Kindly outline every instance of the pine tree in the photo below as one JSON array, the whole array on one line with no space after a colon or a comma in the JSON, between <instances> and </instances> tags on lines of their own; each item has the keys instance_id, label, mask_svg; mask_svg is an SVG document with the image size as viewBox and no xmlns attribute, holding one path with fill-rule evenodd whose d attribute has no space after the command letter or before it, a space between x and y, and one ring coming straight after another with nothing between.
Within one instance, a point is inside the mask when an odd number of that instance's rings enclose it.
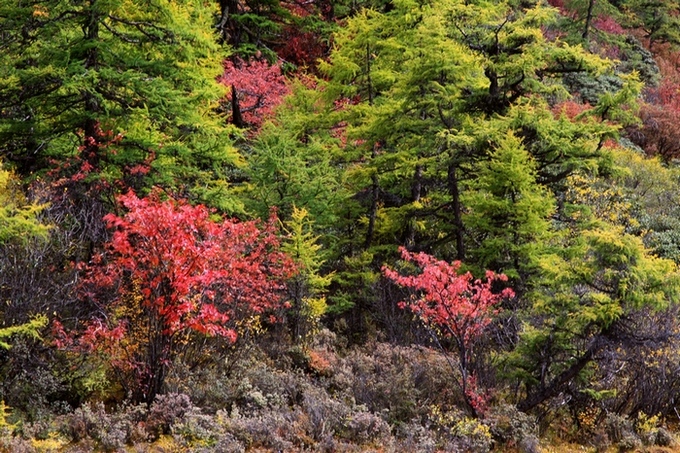
<instances>
[{"instance_id":1,"label":"pine tree","mask_svg":"<svg viewBox=\"0 0 680 453\"><path fill-rule=\"evenodd\" d=\"M218 199L224 192L224 181L206 189L206 181L223 181L239 159L223 119L215 111L226 91L216 81L224 57L210 26L216 11L195 0L178 1L156 0L141 3L128 0L42 0L29 3L4 3L0 8L0 44L3 49L0 65L0 154L24 176L76 157L86 177L93 173L110 182L142 175L146 185L154 184L192 194L228 208L228 202Z\"/></svg>"},{"instance_id":2,"label":"pine tree","mask_svg":"<svg viewBox=\"0 0 680 453\"><path fill-rule=\"evenodd\" d=\"M470 210L464 217L465 224L479 246L469 251L473 263L482 268L490 267L508 273L517 279L520 272L528 272L531 268L535 268L542 249L553 233L549 219L555 210L554 195L548 190L536 182L535 162L522 145L519 139L510 132L499 138L498 143L489 160L480 163L477 179L470 183L470 189L463 198L463 202Z\"/></svg>"},{"instance_id":3,"label":"pine tree","mask_svg":"<svg viewBox=\"0 0 680 453\"><path fill-rule=\"evenodd\" d=\"M294 342L306 344L320 328L321 317L327 312L328 308L325 295L332 279L332 274L322 275L321 268L324 262L322 256L322 248L317 242L319 238L311 232L312 226L306 210L298 209L294 205L290 220L284 227L288 235L282 246L282 251L288 254L297 267L298 272L288 284L292 309L290 316L290 323Z\"/></svg>"},{"instance_id":4,"label":"pine tree","mask_svg":"<svg viewBox=\"0 0 680 453\"><path fill-rule=\"evenodd\" d=\"M631 26L637 26L644 30L648 42L649 48L653 48L654 44L658 42L668 42L676 45L680 43L680 32L678 31L680 26L680 7L676 1L672 0L624 0L621 4L623 10L628 13L628 19Z\"/></svg>"},{"instance_id":5,"label":"pine tree","mask_svg":"<svg viewBox=\"0 0 680 453\"><path fill-rule=\"evenodd\" d=\"M404 245L411 249L436 250L464 261L470 240L463 217L465 208L462 198L481 167L493 154L499 131L513 130L535 163L537 182L551 188L580 166L592 165L600 153L601 140L617 129L593 121L576 124L551 114L548 102L570 96L559 78L566 72L599 72L607 70L608 63L574 46L546 39L540 28L554 22L554 11L536 4L526 7L514 6L509 2L483 3L449 0L421 4L405 1L395 3L395 8L386 13L366 12L352 19L336 39L338 47L324 68L331 78L326 94L337 102L346 101L337 113L340 122L346 124L348 180L355 184L356 198L363 203L364 248L388 244Z\"/></svg>"},{"instance_id":6,"label":"pine tree","mask_svg":"<svg viewBox=\"0 0 680 453\"><path fill-rule=\"evenodd\" d=\"M522 329L517 347L509 356L513 374L521 379L525 386L526 394L517 406L523 411L530 410L574 385L602 351L645 341L664 341L660 335L647 336L642 332L636 332L634 326L642 309L661 311L676 303L680 294L680 274L672 261L654 256L644 246L641 239L623 232L622 228L585 217L576 236L573 231L563 237L562 252L544 256L541 263L542 283L530 297L533 302L531 309L533 316Z\"/></svg>"},{"instance_id":7,"label":"pine tree","mask_svg":"<svg viewBox=\"0 0 680 453\"><path fill-rule=\"evenodd\" d=\"M305 210L318 229L328 232L336 228L340 207L349 198L343 184L343 177L336 164L337 141L328 134L311 133L317 115L324 115L317 110L319 93L298 85L278 110L276 116L266 123L250 143L245 154L248 163L246 172L250 184L242 193L245 204L259 216L265 217L271 207L276 207L280 218L285 221L290 219L295 207Z\"/></svg>"}]
</instances>

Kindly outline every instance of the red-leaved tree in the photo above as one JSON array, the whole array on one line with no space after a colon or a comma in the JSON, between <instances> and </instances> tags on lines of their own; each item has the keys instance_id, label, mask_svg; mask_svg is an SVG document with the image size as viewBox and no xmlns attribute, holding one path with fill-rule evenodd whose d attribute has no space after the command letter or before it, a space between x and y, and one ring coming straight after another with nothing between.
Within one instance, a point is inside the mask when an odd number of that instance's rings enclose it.
<instances>
[{"instance_id":1,"label":"red-leaved tree","mask_svg":"<svg viewBox=\"0 0 680 453\"><path fill-rule=\"evenodd\" d=\"M267 116L271 115L276 107L282 102L284 96L291 92L278 64L272 65L263 60L244 61L240 59L235 60L226 60L224 64L224 73L218 80L230 89L227 98L230 106L226 109L231 112L231 120L237 127L259 127Z\"/></svg>"},{"instance_id":2,"label":"red-leaved tree","mask_svg":"<svg viewBox=\"0 0 680 453\"><path fill-rule=\"evenodd\" d=\"M508 281L505 275L487 271L485 280L474 279L470 272L459 274L460 261L450 263L436 259L430 255L423 253L414 254L401 247L402 258L417 265L421 272L416 275L403 275L387 267L383 267L383 274L397 285L407 288L412 292L408 300L399 302L400 308L407 308L414 312L431 331L453 341L458 355L460 377L458 383L462 390L465 400L474 415L480 415L484 412L486 403L483 393L478 389L477 380L471 369L471 361L474 351L475 342L492 320L493 315L497 312L496 306L504 298L514 297L514 293L509 287L499 292L492 292L492 284L497 281Z\"/></svg>"},{"instance_id":3,"label":"red-leaved tree","mask_svg":"<svg viewBox=\"0 0 680 453\"><path fill-rule=\"evenodd\" d=\"M81 290L82 297L98 306L102 314L101 318L90 322L83 334L70 344L86 351L103 351L126 391L137 401L151 402L162 389L168 368L175 357L180 344L192 341L199 337L222 337L231 343L236 340L235 322L255 315L270 316L285 305L285 281L294 275L295 267L291 259L279 250L279 241L276 234L277 221L274 215L266 223L229 220L218 222L211 219L211 213L205 206L192 206L182 201L162 200L157 194L141 199L132 193L117 198L127 212L121 216L110 214L105 217L108 227L115 231L102 254L97 255L87 267ZM62 335L57 335L65 346L69 345Z\"/></svg>"}]
</instances>

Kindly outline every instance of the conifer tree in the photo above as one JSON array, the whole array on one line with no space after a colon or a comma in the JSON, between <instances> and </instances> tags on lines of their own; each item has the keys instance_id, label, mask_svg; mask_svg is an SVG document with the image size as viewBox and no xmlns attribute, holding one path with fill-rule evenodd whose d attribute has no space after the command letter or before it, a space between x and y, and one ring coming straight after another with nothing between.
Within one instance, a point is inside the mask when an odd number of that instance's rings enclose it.
<instances>
[{"instance_id":1,"label":"conifer tree","mask_svg":"<svg viewBox=\"0 0 680 453\"><path fill-rule=\"evenodd\" d=\"M670 0L626 0L621 3L622 8L627 14L630 25L640 27L645 33L650 48L653 48L654 44L658 42L668 42L676 45L680 44L680 7L676 1Z\"/></svg>"},{"instance_id":2,"label":"conifer tree","mask_svg":"<svg viewBox=\"0 0 680 453\"><path fill-rule=\"evenodd\" d=\"M45 206L28 203L24 196L19 189L16 175L0 167L0 250L13 242L25 243L31 238L39 237L44 239L50 228L38 220L38 214ZM21 324L0 328L0 349L8 349L12 346L8 341L11 337L19 335L39 338L39 332L47 323L47 317L43 314L34 315L29 322ZM8 320L3 316L3 325ZM12 301L7 300L5 304L9 305Z\"/></svg>"},{"instance_id":3,"label":"conifer tree","mask_svg":"<svg viewBox=\"0 0 680 453\"><path fill-rule=\"evenodd\" d=\"M371 260L389 259L396 245L460 260L471 270L489 269L507 274L516 293L503 333L515 364L527 373L521 376L527 392L520 408L529 410L574 383L604 344L615 344L624 338L616 332L639 307L663 307L674 301L677 274L671 262L653 257L638 238L622 234L608 223L596 224L572 217L575 209L587 211L583 202L565 203L570 174L585 172L604 174L611 170L611 157L604 144L631 120L642 85L634 74L619 76L619 90L605 91L576 117L560 110L558 104L571 97L561 79L567 73L605 74L612 70L612 64L576 46L548 39L541 28L555 23L554 10L530 3L436 0L420 3L403 0L387 13L369 11L352 19L336 41L338 46L325 69L331 78L326 94L336 102L338 123L345 125L348 179L364 212L353 220L363 228L363 248ZM338 273L338 282L348 281L371 268L369 263L358 269L347 269ZM668 291L659 290L659 281L669 281ZM543 382L533 381L544 370Z\"/></svg>"},{"instance_id":4,"label":"conifer tree","mask_svg":"<svg viewBox=\"0 0 680 453\"><path fill-rule=\"evenodd\" d=\"M327 134L312 133L311 129L322 113L318 110L319 93L298 84L280 107L272 120L266 123L249 144L246 155L248 167L246 171L250 183L243 193L244 201L258 216L265 217L271 207L276 207L278 215L285 221L290 219L295 207L305 210L316 226L327 231L334 228L338 218L340 205L347 201L348 196L344 187L342 172L336 165L337 141Z\"/></svg>"},{"instance_id":5,"label":"conifer tree","mask_svg":"<svg viewBox=\"0 0 680 453\"><path fill-rule=\"evenodd\" d=\"M332 275L322 275L321 268L324 262L322 256L322 248L317 242L319 237L314 235L311 231L312 226L305 209L298 209L294 205L290 220L284 227L288 236L282 245L282 251L288 254L297 267L299 272L288 282L292 311L290 318L290 324L293 341L306 344L320 328L320 319L328 310L325 295L332 279Z\"/></svg>"},{"instance_id":6,"label":"conifer tree","mask_svg":"<svg viewBox=\"0 0 680 453\"><path fill-rule=\"evenodd\" d=\"M94 172L108 180L120 180L126 175L142 176L146 182L193 194L229 208L217 196L224 188L224 180L239 158L223 120L215 111L226 90L216 82L224 56L213 35L211 25L216 9L194 0L179 1L155 0L141 3L128 0L41 0L28 3L4 3L0 8L0 44L3 49L0 64L0 154L24 175L76 157L86 177ZM206 181L214 181L207 189Z\"/></svg>"},{"instance_id":7,"label":"conifer tree","mask_svg":"<svg viewBox=\"0 0 680 453\"><path fill-rule=\"evenodd\" d=\"M642 332L635 332L633 327L641 309L662 310L678 302L680 293L680 274L672 261L654 256L644 246L641 239L624 233L622 228L584 216L577 235L573 233L564 235L562 252L544 256L541 263L542 283L531 296L533 317L524 326L516 349L509 356L513 369L512 373L521 378L527 392L517 406L526 412L571 387L585 371L587 366L604 350L615 351L618 347L646 341L664 341L660 335L647 336Z\"/></svg>"},{"instance_id":8,"label":"conifer tree","mask_svg":"<svg viewBox=\"0 0 680 453\"><path fill-rule=\"evenodd\" d=\"M607 63L575 46L545 39L540 27L552 23L554 11L536 4L525 7L514 6L509 2L462 2L453 0L430 2L420 5L407 1L397 2L389 13L366 12L349 21L348 26L336 39L338 47L324 68L332 78L326 94L350 100L338 115L347 125L346 159L350 161L348 177L364 201L365 229L364 247L388 243L404 245L412 249L427 250L437 249L464 261L469 240L463 218L462 195L480 167L492 154L498 130L513 130L534 161L538 184L554 185L581 165L591 165L599 154L599 142L616 130L593 121L572 125L550 113L548 101L569 96L560 79L565 72L589 71L594 73L607 70Z\"/></svg>"},{"instance_id":9,"label":"conifer tree","mask_svg":"<svg viewBox=\"0 0 680 453\"><path fill-rule=\"evenodd\" d=\"M537 253L552 234L549 218L555 211L555 203L552 193L536 182L535 163L516 136L510 132L500 139L489 160L481 163L478 172L478 178L470 184L471 190L466 193L463 199L464 204L469 207L469 212L464 216L466 225L479 246L470 250L470 257L476 265L482 268L490 267L512 273L514 277L519 277L518 273L536 267Z\"/></svg>"}]
</instances>

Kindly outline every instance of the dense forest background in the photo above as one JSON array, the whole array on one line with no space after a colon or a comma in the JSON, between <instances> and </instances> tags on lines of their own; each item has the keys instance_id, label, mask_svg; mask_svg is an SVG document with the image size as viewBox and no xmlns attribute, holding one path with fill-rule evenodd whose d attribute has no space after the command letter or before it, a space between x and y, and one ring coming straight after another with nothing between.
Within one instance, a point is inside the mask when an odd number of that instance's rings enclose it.
<instances>
[{"instance_id":1,"label":"dense forest background","mask_svg":"<svg viewBox=\"0 0 680 453\"><path fill-rule=\"evenodd\" d=\"M259 451L466 451L616 451L675 448L680 387L680 5L674 0L24 0L0 1L0 450L11 452L85 451L230 452Z\"/></svg>"}]
</instances>

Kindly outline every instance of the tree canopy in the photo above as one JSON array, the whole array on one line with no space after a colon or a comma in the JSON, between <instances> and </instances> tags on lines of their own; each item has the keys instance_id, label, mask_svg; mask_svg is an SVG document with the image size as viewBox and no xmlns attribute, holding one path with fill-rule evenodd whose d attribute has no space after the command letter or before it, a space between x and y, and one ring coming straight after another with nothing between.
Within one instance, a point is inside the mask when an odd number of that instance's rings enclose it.
<instances>
[{"instance_id":1,"label":"tree canopy","mask_svg":"<svg viewBox=\"0 0 680 453\"><path fill-rule=\"evenodd\" d=\"M162 0L142 3L127 1L77 1L47 0L22 4L5 4L0 11L0 27L2 34L0 154L23 175L60 165L68 158L79 158L80 167L86 174L95 173L109 182L142 176L146 184L159 185L217 203L226 204L224 189L231 169L241 161L230 136L235 132L227 126L218 111L218 103L226 91L216 82L226 53L217 45L211 24L216 10L199 1L168 2Z\"/></svg>"}]
</instances>

